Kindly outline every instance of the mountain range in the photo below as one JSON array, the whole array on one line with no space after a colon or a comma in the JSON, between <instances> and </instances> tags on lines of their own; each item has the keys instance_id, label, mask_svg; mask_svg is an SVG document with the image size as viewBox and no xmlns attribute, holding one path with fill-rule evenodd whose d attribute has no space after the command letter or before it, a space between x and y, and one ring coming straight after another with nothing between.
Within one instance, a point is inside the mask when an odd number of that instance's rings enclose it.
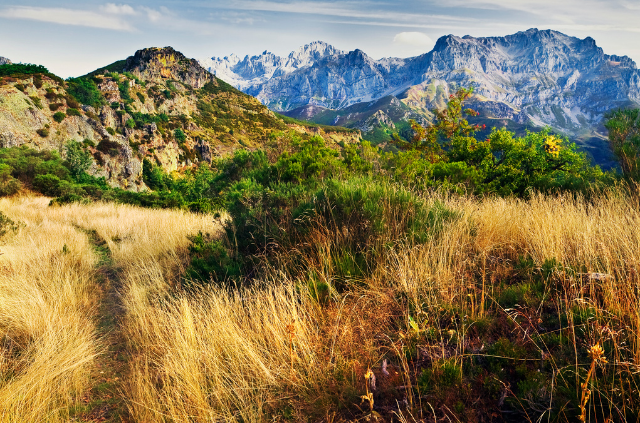
<instances>
[{"instance_id":1,"label":"mountain range","mask_svg":"<svg viewBox=\"0 0 640 423\"><path fill-rule=\"evenodd\" d=\"M473 87L475 93L469 105L480 112L479 121L490 126L506 126L517 131L548 126L578 142L601 164L607 164L609 156L603 124L605 115L609 110L640 106L640 73L634 61L626 56L606 55L593 38L580 39L551 30L531 29L501 37L442 36L431 51L415 57L373 59L359 49L346 53L320 41L306 45L282 58L266 51L257 56L214 58L200 61L203 66L218 77L259 100L271 109L291 116L325 124L335 124L364 130L364 137L384 139L399 129L407 129L406 121L411 118L428 122L433 116L430 110L443 107L450 93L461 87Z\"/></svg>"}]
</instances>

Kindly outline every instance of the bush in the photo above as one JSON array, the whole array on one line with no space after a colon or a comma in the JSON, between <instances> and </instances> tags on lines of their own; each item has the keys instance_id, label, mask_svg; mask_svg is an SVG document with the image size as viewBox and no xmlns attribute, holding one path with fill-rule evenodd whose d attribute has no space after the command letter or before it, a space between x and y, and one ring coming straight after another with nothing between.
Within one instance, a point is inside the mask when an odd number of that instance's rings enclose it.
<instances>
[{"instance_id":1,"label":"bush","mask_svg":"<svg viewBox=\"0 0 640 423\"><path fill-rule=\"evenodd\" d=\"M0 164L0 196L8 196L13 195L19 192L22 187L22 183L16 179L12 176L12 172L13 168L6 164Z\"/></svg>"},{"instance_id":2,"label":"bush","mask_svg":"<svg viewBox=\"0 0 640 423\"><path fill-rule=\"evenodd\" d=\"M6 235L11 232L15 232L19 229L20 225L15 222L7 216L0 210L0 240Z\"/></svg>"},{"instance_id":3,"label":"bush","mask_svg":"<svg viewBox=\"0 0 640 423\"><path fill-rule=\"evenodd\" d=\"M182 129L178 128L174 130L174 134L175 138L178 142L179 143L184 143L186 140L186 136Z\"/></svg>"},{"instance_id":4,"label":"bush","mask_svg":"<svg viewBox=\"0 0 640 423\"><path fill-rule=\"evenodd\" d=\"M82 106L81 105L73 96L68 94L65 98L65 100L67 104L68 107L73 108L79 108Z\"/></svg>"},{"instance_id":5,"label":"bush","mask_svg":"<svg viewBox=\"0 0 640 423\"><path fill-rule=\"evenodd\" d=\"M42 128L36 131L36 132L40 137L45 138L49 136L50 132L48 128Z\"/></svg>"},{"instance_id":6,"label":"bush","mask_svg":"<svg viewBox=\"0 0 640 423\"><path fill-rule=\"evenodd\" d=\"M29 64L23 64L19 63L17 64L6 64L0 66L0 76L7 76L23 74L50 74L47 68L41 65Z\"/></svg>"},{"instance_id":7,"label":"bush","mask_svg":"<svg viewBox=\"0 0 640 423\"><path fill-rule=\"evenodd\" d=\"M40 97L36 96L31 96L29 97L34 104L38 109L42 109L43 107Z\"/></svg>"},{"instance_id":8,"label":"bush","mask_svg":"<svg viewBox=\"0 0 640 423\"><path fill-rule=\"evenodd\" d=\"M67 115L63 112L57 112L53 115L53 119L57 122L60 123L65 119Z\"/></svg>"},{"instance_id":9,"label":"bush","mask_svg":"<svg viewBox=\"0 0 640 423\"><path fill-rule=\"evenodd\" d=\"M105 103L104 99L101 92L93 80L88 78L71 78L67 80L67 92L78 102L95 107L98 107ZM70 107L78 109L79 105L72 105L68 103Z\"/></svg>"},{"instance_id":10,"label":"bush","mask_svg":"<svg viewBox=\"0 0 640 423\"><path fill-rule=\"evenodd\" d=\"M82 115L80 111L78 109L72 108L68 108L66 112L67 116L80 116Z\"/></svg>"},{"instance_id":11,"label":"bush","mask_svg":"<svg viewBox=\"0 0 640 423\"><path fill-rule=\"evenodd\" d=\"M191 238L192 243L189 249L191 256L191 262L185 273L185 278L188 283L195 281L205 282L214 281L221 281L238 278L242 275L242 265L240 261L233 257L221 242L217 240L212 240L204 236L201 231L198 235Z\"/></svg>"},{"instance_id":12,"label":"bush","mask_svg":"<svg viewBox=\"0 0 640 423\"><path fill-rule=\"evenodd\" d=\"M54 175L48 174L43 175L36 175L33 180L33 186L36 190L44 195L53 197L57 197L61 195L62 191L61 187L62 181L61 179Z\"/></svg>"},{"instance_id":13,"label":"bush","mask_svg":"<svg viewBox=\"0 0 640 423\"><path fill-rule=\"evenodd\" d=\"M69 169L71 174L76 180L89 169L92 163L91 155L85 151L80 143L74 141L70 141L65 145L66 155L66 164Z\"/></svg>"}]
</instances>

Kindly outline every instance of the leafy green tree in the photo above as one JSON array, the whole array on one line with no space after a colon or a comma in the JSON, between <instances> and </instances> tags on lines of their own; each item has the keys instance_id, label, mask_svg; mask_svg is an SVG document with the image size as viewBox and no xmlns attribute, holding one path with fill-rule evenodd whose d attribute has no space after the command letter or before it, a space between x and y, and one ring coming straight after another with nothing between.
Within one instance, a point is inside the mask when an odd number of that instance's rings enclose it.
<instances>
[{"instance_id":1,"label":"leafy green tree","mask_svg":"<svg viewBox=\"0 0 640 423\"><path fill-rule=\"evenodd\" d=\"M74 141L70 141L65 145L66 157L66 162L72 175L76 180L89 169L92 163L91 155L82 148L82 144Z\"/></svg>"},{"instance_id":2,"label":"leafy green tree","mask_svg":"<svg viewBox=\"0 0 640 423\"><path fill-rule=\"evenodd\" d=\"M620 163L622 171L625 176L636 180L640 179L640 109L630 109L626 110L619 110L607 115L608 119L605 125L609 132L609 141L613 151Z\"/></svg>"},{"instance_id":3,"label":"leafy green tree","mask_svg":"<svg viewBox=\"0 0 640 423\"><path fill-rule=\"evenodd\" d=\"M99 107L106 102L101 92L94 81L86 77L84 78L73 78L67 79L67 92L77 100L78 102L95 107Z\"/></svg>"}]
</instances>

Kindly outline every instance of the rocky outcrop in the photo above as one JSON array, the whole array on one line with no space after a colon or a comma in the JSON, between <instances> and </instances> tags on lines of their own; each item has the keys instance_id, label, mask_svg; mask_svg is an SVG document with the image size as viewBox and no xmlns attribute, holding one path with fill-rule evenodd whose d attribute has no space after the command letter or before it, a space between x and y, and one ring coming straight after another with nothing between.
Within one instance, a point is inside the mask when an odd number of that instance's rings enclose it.
<instances>
[{"instance_id":1,"label":"rocky outcrop","mask_svg":"<svg viewBox=\"0 0 640 423\"><path fill-rule=\"evenodd\" d=\"M396 128L394 123L390 117L382 110L377 110L376 112L365 120L366 121L357 128L364 132L368 132L378 127L386 126L392 129Z\"/></svg>"},{"instance_id":2,"label":"rocky outcrop","mask_svg":"<svg viewBox=\"0 0 640 423\"><path fill-rule=\"evenodd\" d=\"M0 55L0 65L9 64L13 63L8 58L2 57Z\"/></svg>"},{"instance_id":3,"label":"rocky outcrop","mask_svg":"<svg viewBox=\"0 0 640 423\"><path fill-rule=\"evenodd\" d=\"M176 51L170 47L163 48L149 48L137 51L134 56L129 57L126 62L125 71L130 72L140 79L147 81L161 82L171 80L176 80L195 88L202 88L205 84L209 82L217 84L215 79L212 74L207 71L194 59L188 59L181 53Z\"/></svg>"}]
</instances>

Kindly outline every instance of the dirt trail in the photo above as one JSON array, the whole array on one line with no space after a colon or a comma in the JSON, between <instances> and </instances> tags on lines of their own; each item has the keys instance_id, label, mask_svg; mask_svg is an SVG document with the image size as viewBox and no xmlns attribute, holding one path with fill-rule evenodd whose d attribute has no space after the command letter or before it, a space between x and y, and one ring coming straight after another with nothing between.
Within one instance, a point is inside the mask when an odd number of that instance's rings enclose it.
<instances>
[{"instance_id":1,"label":"dirt trail","mask_svg":"<svg viewBox=\"0 0 640 423\"><path fill-rule=\"evenodd\" d=\"M122 385L126 377L127 365L127 358L126 339L122 334L120 327L124 313L121 298L122 287L118 272L112 259L107 243L93 230L80 229L87 234L100 258L97 276L100 288L99 296L101 300L99 308L99 319L97 323L98 332L104 341L106 350L104 354L99 357L91 378L92 389L85 394L82 399L83 405L77 414L76 421L85 423L94 422L129 422L127 408L123 396Z\"/></svg>"}]
</instances>

